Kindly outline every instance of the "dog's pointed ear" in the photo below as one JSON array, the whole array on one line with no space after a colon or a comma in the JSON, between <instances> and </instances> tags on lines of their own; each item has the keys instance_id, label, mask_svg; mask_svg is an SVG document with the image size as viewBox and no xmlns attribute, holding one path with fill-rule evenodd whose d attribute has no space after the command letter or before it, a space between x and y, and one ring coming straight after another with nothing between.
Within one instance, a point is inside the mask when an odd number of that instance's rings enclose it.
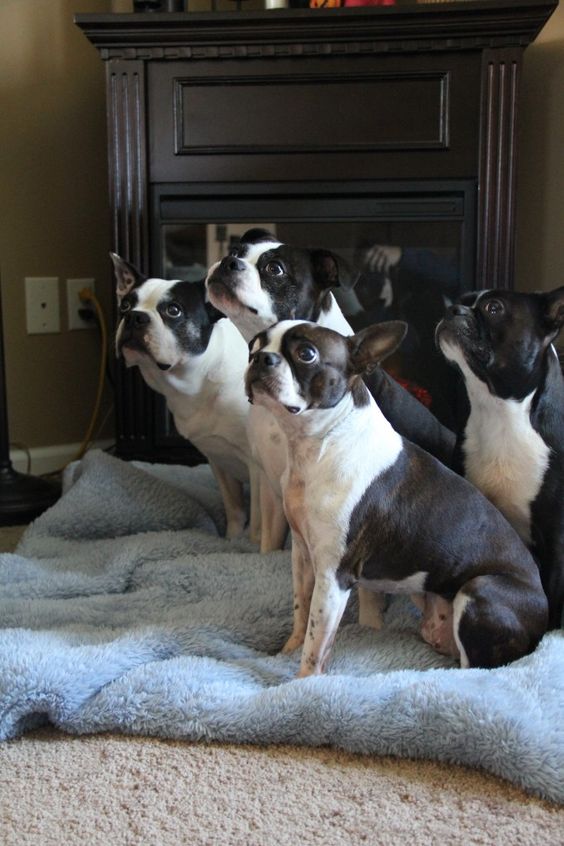
<instances>
[{"instance_id":1,"label":"dog's pointed ear","mask_svg":"<svg viewBox=\"0 0 564 846\"><path fill-rule=\"evenodd\" d=\"M116 280L116 289L118 300L122 298L127 294L135 287L140 285L146 278L131 264L115 253L110 252L110 256L112 260L114 268Z\"/></svg>"},{"instance_id":2,"label":"dog's pointed ear","mask_svg":"<svg viewBox=\"0 0 564 846\"><path fill-rule=\"evenodd\" d=\"M312 268L315 281L324 289L339 286L347 290L353 288L358 278L359 273L353 270L346 260L339 256L325 249L316 249L312 251Z\"/></svg>"},{"instance_id":3,"label":"dog's pointed ear","mask_svg":"<svg viewBox=\"0 0 564 846\"><path fill-rule=\"evenodd\" d=\"M276 242L278 240L274 234L263 228L256 227L248 230L241 236L240 241L242 243L254 244L264 242Z\"/></svg>"},{"instance_id":4,"label":"dog's pointed ear","mask_svg":"<svg viewBox=\"0 0 564 846\"><path fill-rule=\"evenodd\" d=\"M349 350L349 362L352 372L356 374L365 374L370 372L383 360L394 352L399 346L407 333L408 325L402 321L388 321L369 326L347 339Z\"/></svg>"},{"instance_id":5,"label":"dog's pointed ear","mask_svg":"<svg viewBox=\"0 0 564 846\"><path fill-rule=\"evenodd\" d=\"M548 324L552 331L558 333L564 324L564 286L563 286L545 295L546 307L545 316Z\"/></svg>"}]
</instances>

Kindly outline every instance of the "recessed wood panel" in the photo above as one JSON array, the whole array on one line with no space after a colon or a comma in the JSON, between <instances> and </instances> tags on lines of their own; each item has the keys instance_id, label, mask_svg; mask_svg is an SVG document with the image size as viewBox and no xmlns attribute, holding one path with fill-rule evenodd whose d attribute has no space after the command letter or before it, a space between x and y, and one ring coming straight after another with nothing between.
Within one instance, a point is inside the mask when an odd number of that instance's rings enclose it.
<instances>
[{"instance_id":1,"label":"recessed wood panel","mask_svg":"<svg viewBox=\"0 0 564 846\"><path fill-rule=\"evenodd\" d=\"M313 152L444 149L448 147L449 107L449 72L420 72L381 74L353 74L344 76L308 75L245 77L232 78L216 77L210 79L178 78L174 80L175 155L256 153L267 152Z\"/></svg>"}]
</instances>

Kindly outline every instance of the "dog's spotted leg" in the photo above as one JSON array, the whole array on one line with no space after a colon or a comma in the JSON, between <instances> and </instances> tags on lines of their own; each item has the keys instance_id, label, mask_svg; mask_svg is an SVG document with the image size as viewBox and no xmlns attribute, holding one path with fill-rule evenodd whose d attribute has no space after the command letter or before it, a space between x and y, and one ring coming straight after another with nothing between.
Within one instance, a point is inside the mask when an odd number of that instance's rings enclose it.
<instances>
[{"instance_id":1,"label":"dog's spotted leg","mask_svg":"<svg viewBox=\"0 0 564 846\"><path fill-rule=\"evenodd\" d=\"M294 621L292 634L282 650L286 655L303 645L306 633L312 594L314 587L314 575L306 545L299 534L292 532L292 569L293 591L293 613Z\"/></svg>"},{"instance_id":2,"label":"dog's spotted leg","mask_svg":"<svg viewBox=\"0 0 564 846\"><path fill-rule=\"evenodd\" d=\"M303 649L300 670L297 677L303 677L322 673L350 594L350 590L341 588L333 571L328 571L319 566L311 602L308 625Z\"/></svg>"},{"instance_id":3,"label":"dog's spotted leg","mask_svg":"<svg viewBox=\"0 0 564 846\"><path fill-rule=\"evenodd\" d=\"M221 468L216 464L210 461L210 465L218 484L223 500L226 516L227 525L226 534L226 538L235 538L239 537L243 534L246 522L246 514L244 502L243 484Z\"/></svg>"},{"instance_id":4,"label":"dog's spotted leg","mask_svg":"<svg viewBox=\"0 0 564 846\"><path fill-rule=\"evenodd\" d=\"M359 623L363 626L367 626L376 630L380 630L384 623L383 615L386 603L386 598L385 594L375 592L361 586L360 585L358 590L359 602Z\"/></svg>"}]
</instances>

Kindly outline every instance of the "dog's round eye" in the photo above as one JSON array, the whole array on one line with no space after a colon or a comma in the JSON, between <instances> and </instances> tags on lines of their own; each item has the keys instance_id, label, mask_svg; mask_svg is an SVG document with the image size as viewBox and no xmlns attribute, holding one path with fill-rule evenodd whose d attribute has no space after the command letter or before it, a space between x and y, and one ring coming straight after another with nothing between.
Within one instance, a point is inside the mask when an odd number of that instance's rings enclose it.
<instances>
[{"instance_id":1,"label":"dog's round eye","mask_svg":"<svg viewBox=\"0 0 564 846\"><path fill-rule=\"evenodd\" d=\"M131 310L131 304L129 301L125 300L120 303L119 309L120 313L124 314L130 310Z\"/></svg>"},{"instance_id":2,"label":"dog's round eye","mask_svg":"<svg viewBox=\"0 0 564 846\"><path fill-rule=\"evenodd\" d=\"M270 274L275 276L279 276L284 273L284 269L280 262L272 261L267 264L265 270Z\"/></svg>"},{"instance_id":3,"label":"dog's round eye","mask_svg":"<svg viewBox=\"0 0 564 846\"><path fill-rule=\"evenodd\" d=\"M484 305L484 309L488 314L492 315L496 315L502 313L504 309L503 303L498 300L495 299L487 301Z\"/></svg>"},{"instance_id":4,"label":"dog's round eye","mask_svg":"<svg viewBox=\"0 0 564 846\"><path fill-rule=\"evenodd\" d=\"M308 364L313 363L317 358L317 353L316 349L309 345L303 345L298 348L297 352L297 356L300 361Z\"/></svg>"},{"instance_id":5,"label":"dog's round eye","mask_svg":"<svg viewBox=\"0 0 564 846\"><path fill-rule=\"evenodd\" d=\"M176 318L180 316L182 312L180 307L175 303L169 303L166 308L166 315L172 318Z\"/></svg>"}]
</instances>

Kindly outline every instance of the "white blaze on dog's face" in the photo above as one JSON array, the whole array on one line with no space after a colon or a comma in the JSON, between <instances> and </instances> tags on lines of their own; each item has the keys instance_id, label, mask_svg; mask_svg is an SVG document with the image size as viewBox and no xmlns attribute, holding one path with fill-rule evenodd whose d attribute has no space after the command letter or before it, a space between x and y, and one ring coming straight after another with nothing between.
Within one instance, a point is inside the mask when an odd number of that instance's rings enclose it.
<instances>
[{"instance_id":1,"label":"white blaze on dog's face","mask_svg":"<svg viewBox=\"0 0 564 846\"><path fill-rule=\"evenodd\" d=\"M266 232L264 238L257 243L244 244L233 249L229 256L211 266L206 279L206 286L209 298L213 305L232 320L246 338L253 337L256 333L277 322L278 318L275 311L275 306L270 292L262 287L260 272L257 266L259 259L275 251L282 244ZM263 262L266 272L271 274L274 280L280 272L274 258L272 262Z\"/></svg>"},{"instance_id":2,"label":"white blaze on dog's face","mask_svg":"<svg viewBox=\"0 0 564 846\"><path fill-rule=\"evenodd\" d=\"M282 353L282 340L287 329L297 324L293 321L282 321L267 331L257 335L250 345L250 361L246 376L247 393L250 401L265 406L278 414L281 406L292 414L298 414L307 409L308 403L302 393L300 385L288 361Z\"/></svg>"},{"instance_id":3,"label":"white blaze on dog's face","mask_svg":"<svg viewBox=\"0 0 564 846\"><path fill-rule=\"evenodd\" d=\"M298 319L317 322L335 306L329 290L334 286L351 287L355 280L355 276L344 260L325 249L308 249L281 243L267 231L254 229L245 234L240 242L232 248L230 255L211 266L205 284L210 302L231 320L249 342L257 333L280 321Z\"/></svg>"},{"instance_id":4,"label":"white blaze on dog's face","mask_svg":"<svg viewBox=\"0 0 564 846\"><path fill-rule=\"evenodd\" d=\"M134 267L116 255L112 254L117 283L117 296L120 318L116 334L116 353L123 356L128 367L152 361L164 372L180 364L184 364L192 357L200 355L206 350L214 323L222 315L206 302L204 284L143 277Z\"/></svg>"}]
</instances>

